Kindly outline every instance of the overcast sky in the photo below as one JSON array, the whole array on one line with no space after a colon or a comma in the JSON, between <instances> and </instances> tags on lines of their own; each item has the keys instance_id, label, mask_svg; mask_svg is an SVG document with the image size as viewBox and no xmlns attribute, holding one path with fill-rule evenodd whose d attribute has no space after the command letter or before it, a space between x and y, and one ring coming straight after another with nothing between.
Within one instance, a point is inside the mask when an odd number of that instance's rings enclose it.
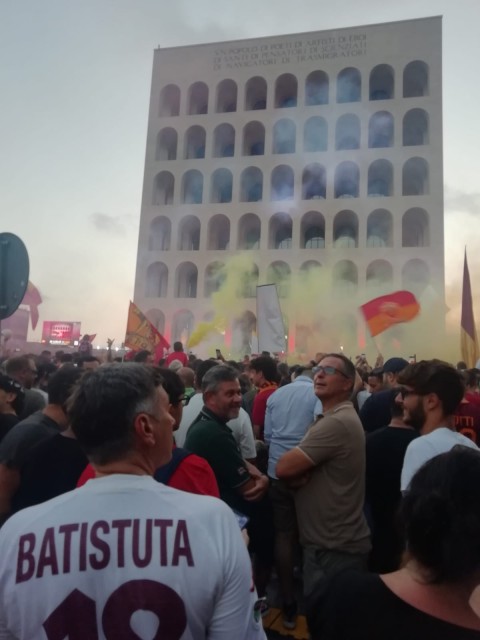
<instances>
[{"instance_id":1,"label":"overcast sky","mask_svg":"<svg viewBox=\"0 0 480 640\"><path fill-rule=\"evenodd\" d=\"M42 320L82 321L82 332L97 333L100 345L110 336L120 343L124 338L128 303L133 293L152 63L154 48L354 26L443 14L445 215L447 303L457 314L464 244L468 246L474 296L480 289L480 241L479 237L480 195L478 151L480 147L480 85L476 66L480 57L480 0L404 0L395 4L381 0L295 0L243 0L239 3L213 0L0 0L0 230L18 234L28 247L31 264L30 277L43 294L39 327L30 337L39 339Z\"/></svg>"}]
</instances>

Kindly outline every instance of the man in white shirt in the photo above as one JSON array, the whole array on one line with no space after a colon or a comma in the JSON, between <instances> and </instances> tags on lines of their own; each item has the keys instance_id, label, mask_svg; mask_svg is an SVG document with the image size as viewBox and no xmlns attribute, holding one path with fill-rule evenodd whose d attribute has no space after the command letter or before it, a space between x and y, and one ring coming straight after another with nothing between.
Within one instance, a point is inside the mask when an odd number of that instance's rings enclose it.
<instances>
[{"instance_id":1,"label":"man in white shirt","mask_svg":"<svg viewBox=\"0 0 480 640\"><path fill-rule=\"evenodd\" d=\"M406 450L401 478L401 490L406 491L413 476L424 463L437 455L447 452L455 446L460 445L477 449L472 440L456 432L454 425L454 414L464 395L464 382L462 376L453 366L439 360L423 361L407 366L399 375L398 382L403 388L402 392L404 413L403 419L405 424L409 425L420 431L421 436L410 443Z\"/></svg>"},{"instance_id":2,"label":"man in white shirt","mask_svg":"<svg viewBox=\"0 0 480 640\"><path fill-rule=\"evenodd\" d=\"M202 638L220 640L265 640L260 615L260 606L253 586L250 560L234 514L225 504L214 498L189 494L155 482L153 472L171 458L173 419L168 411L169 401L157 369L136 363L107 365L85 375L77 386L70 401L69 412L73 431L96 471L96 477L80 488L40 505L26 509L13 516L0 531L0 639L31 640L80 637L92 640L110 640L127 637L164 637L186 640Z\"/></svg>"}]
</instances>

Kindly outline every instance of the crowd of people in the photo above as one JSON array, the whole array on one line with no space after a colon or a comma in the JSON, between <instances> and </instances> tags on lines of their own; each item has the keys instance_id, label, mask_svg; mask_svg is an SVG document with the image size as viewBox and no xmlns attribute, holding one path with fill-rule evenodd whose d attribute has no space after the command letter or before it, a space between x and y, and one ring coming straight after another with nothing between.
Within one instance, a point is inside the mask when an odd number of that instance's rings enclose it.
<instances>
[{"instance_id":1,"label":"crowd of people","mask_svg":"<svg viewBox=\"0 0 480 640\"><path fill-rule=\"evenodd\" d=\"M280 608L284 628L294 630L300 613L306 615L311 639L480 638L480 451L480 371L436 360L408 361L400 357L380 358L371 368L362 354L353 361L341 353L317 353L310 363L287 366L266 353L237 362L218 357L202 360L186 353L178 342L170 355L156 364L148 351L132 353L129 362L103 362L88 352L13 356L0 364L0 639L136 637L251 640L266 638L262 623L272 605Z\"/></svg>"}]
</instances>

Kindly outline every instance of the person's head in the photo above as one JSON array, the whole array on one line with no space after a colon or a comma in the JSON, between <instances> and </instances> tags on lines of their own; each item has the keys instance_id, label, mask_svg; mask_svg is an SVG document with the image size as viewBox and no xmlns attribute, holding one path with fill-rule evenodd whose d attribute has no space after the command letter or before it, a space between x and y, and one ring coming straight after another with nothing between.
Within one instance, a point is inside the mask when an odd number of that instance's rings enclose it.
<instances>
[{"instance_id":1,"label":"person's head","mask_svg":"<svg viewBox=\"0 0 480 640\"><path fill-rule=\"evenodd\" d=\"M146 350L141 350L134 355L133 360L134 362L139 363L153 363L154 359L153 356L150 351Z\"/></svg>"},{"instance_id":2,"label":"person's head","mask_svg":"<svg viewBox=\"0 0 480 640\"><path fill-rule=\"evenodd\" d=\"M65 414L68 400L76 383L82 375L82 371L73 365L71 364L65 364L52 375L49 378L47 385L48 401L50 405L56 405L62 409Z\"/></svg>"},{"instance_id":3,"label":"person's head","mask_svg":"<svg viewBox=\"0 0 480 640\"><path fill-rule=\"evenodd\" d=\"M259 389L269 383L276 383L279 378L277 368L277 364L275 360L269 356L262 355L254 359L250 362L249 368L253 384Z\"/></svg>"},{"instance_id":4,"label":"person's head","mask_svg":"<svg viewBox=\"0 0 480 640\"><path fill-rule=\"evenodd\" d=\"M93 370L97 368L101 365L101 361L97 357L93 356L81 356L78 361L78 366L82 371Z\"/></svg>"},{"instance_id":5,"label":"person's head","mask_svg":"<svg viewBox=\"0 0 480 640\"><path fill-rule=\"evenodd\" d=\"M462 370L461 372L465 385L466 391L470 393L479 393L479 370L475 369Z\"/></svg>"},{"instance_id":6,"label":"person's head","mask_svg":"<svg viewBox=\"0 0 480 640\"><path fill-rule=\"evenodd\" d=\"M195 388L199 391L203 390L202 389L203 378L208 371L219 364L213 359L209 359L201 362L195 369Z\"/></svg>"},{"instance_id":7,"label":"person's head","mask_svg":"<svg viewBox=\"0 0 480 640\"><path fill-rule=\"evenodd\" d=\"M463 361L459 361L456 366L457 370L461 371L466 370L468 369L467 364Z\"/></svg>"},{"instance_id":8,"label":"person's head","mask_svg":"<svg viewBox=\"0 0 480 640\"><path fill-rule=\"evenodd\" d=\"M38 374L36 386L44 391L46 391L48 385L48 381L51 375L52 375L57 371L57 367L51 362L42 362L37 366Z\"/></svg>"},{"instance_id":9,"label":"person's head","mask_svg":"<svg viewBox=\"0 0 480 640\"><path fill-rule=\"evenodd\" d=\"M186 367L182 367L177 372L185 387L185 388L189 389L193 388L194 384L194 380L195 374L192 368Z\"/></svg>"},{"instance_id":10,"label":"person's head","mask_svg":"<svg viewBox=\"0 0 480 640\"><path fill-rule=\"evenodd\" d=\"M399 374L408 366L408 362L404 359L399 357L394 357L387 360L384 364L381 370L383 374L382 385L383 383L383 388L387 389L396 386Z\"/></svg>"},{"instance_id":11,"label":"person's head","mask_svg":"<svg viewBox=\"0 0 480 640\"><path fill-rule=\"evenodd\" d=\"M203 398L205 406L225 422L238 417L242 398L238 372L230 367L225 365L216 365L206 372L202 381L202 388Z\"/></svg>"},{"instance_id":12,"label":"person's head","mask_svg":"<svg viewBox=\"0 0 480 640\"><path fill-rule=\"evenodd\" d=\"M413 477L402 501L400 513L408 549L407 556L415 561L420 566L424 579L430 583L468 583L472 578L480 573L480 454L477 450L457 445L451 451L435 456L423 465Z\"/></svg>"},{"instance_id":13,"label":"person's head","mask_svg":"<svg viewBox=\"0 0 480 640\"><path fill-rule=\"evenodd\" d=\"M159 369L162 377L162 385L168 396L169 400L169 412L175 422L173 426L174 431L179 428L183 412L183 407L185 400L185 386L180 376L169 368Z\"/></svg>"},{"instance_id":14,"label":"person's head","mask_svg":"<svg viewBox=\"0 0 480 640\"><path fill-rule=\"evenodd\" d=\"M40 355L40 358L43 362L48 363L46 362L50 363L52 360L52 355L51 351L47 350L43 350Z\"/></svg>"},{"instance_id":15,"label":"person's head","mask_svg":"<svg viewBox=\"0 0 480 640\"><path fill-rule=\"evenodd\" d=\"M314 385L315 393L325 406L331 407L343 401L347 400L351 397L356 378L356 371L354 365L344 354L331 353L325 354L314 370Z\"/></svg>"},{"instance_id":16,"label":"person's head","mask_svg":"<svg viewBox=\"0 0 480 640\"><path fill-rule=\"evenodd\" d=\"M182 342L179 341L175 341L173 346L174 352L183 352L183 346Z\"/></svg>"},{"instance_id":17,"label":"person's head","mask_svg":"<svg viewBox=\"0 0 480 640\"><path fill-rule=\"evenodd\" d=\"M71 364L74 362L74 358L73 354L69 353L63 353L62 351L62 355L60 357L60 365L62 366L66 364Z\"/></svg>"},{"instance_id":18,"label":"person's head","mask_svg":"<svg viewBox=\"0 0 480 640\"><path fill-rule=\"evenodd\" d=\"M15 413L16 415L20 414L23 408L25 395L22 386L12 378L0 372L0 413L7 414Z\"/></svg>"},{"instance_id":19,"label":"person's head","mask_svg":"<svg viewBox=\"0 0 480 640\"><path fill-rule=\"evenodd\" d=\"M16 356L18 357L9 358L6 363L5 368L7 375L16 381L26 389L31 389L35 381L38 372L35 361L33 358L26 356Z\"/></svg>"},{"instance_id":20,"label":"person's head","mask_svg":"<svg viewBox=\"0 0 480 640\"><path fill-rule=\"evenodd\" d=\"M448 363L438 360L423 361L408 365L401 373L398 378L398 383L403 389L404 422L418 430L429 431L438 426L446 426L445 422L454 414L464 395L464 385L461 373Z\"/></svg>"},{"instance_id":21,"label":"person's head","mask_svg":"<svg viewBox=\"0 0 480 640\"><path fill-rule=\"evenodd\" d=\"M252 389L252 384L250 378L246 372L240 373L239 380L240 383L242 396L244 395Z\"/></svg>"},{"instance_id":22,"label":"person's head","mask_svg":"<svg viewBox=\"0 0 480 640\"><path fill-rule=\"evenodd\" d=\"M373 369L373 370L367 374L367 382L369 390L372 394L377 392L383 389L383 373L381 368Z\"/></svg>"},{"instance_id":23,"label":"person's head","mask_svg":"<svg viewBox=\"0 0 480 640\"><path fill-rule=\"evenodd\" d=\"M170 460L173 440L172 431L174 420L169 412L169 398L162 386L162 378L158 368L136 363L107 364L94 371L87 372L76 386L69 403L69 413L72 429L79 443L94 466L100 466L132 459L146 461L152 472Z\"/></svg>"}]
</instances>

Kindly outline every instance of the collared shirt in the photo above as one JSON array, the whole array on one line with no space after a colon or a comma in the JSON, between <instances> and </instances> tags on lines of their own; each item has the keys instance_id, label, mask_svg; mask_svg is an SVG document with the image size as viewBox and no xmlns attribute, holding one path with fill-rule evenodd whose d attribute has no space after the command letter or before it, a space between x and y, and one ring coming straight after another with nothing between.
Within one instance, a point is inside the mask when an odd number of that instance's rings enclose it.
<instances>
[{"instance_id":1,"label":"collared shirt","mask_svg":"<svg viewBox=\"0 0 480 640\"><path fill-rule=\"evenodd\" d=\"M318 401L315 395L312 378L300 375L293 382L278 389L268 398L265 420L265 442L270 445L269 451L268 472L269 477L276 479L275 468L278 461L282 455L300 443L308 428L315 418L314 413Z\"/></svg>"}]
</instances>

